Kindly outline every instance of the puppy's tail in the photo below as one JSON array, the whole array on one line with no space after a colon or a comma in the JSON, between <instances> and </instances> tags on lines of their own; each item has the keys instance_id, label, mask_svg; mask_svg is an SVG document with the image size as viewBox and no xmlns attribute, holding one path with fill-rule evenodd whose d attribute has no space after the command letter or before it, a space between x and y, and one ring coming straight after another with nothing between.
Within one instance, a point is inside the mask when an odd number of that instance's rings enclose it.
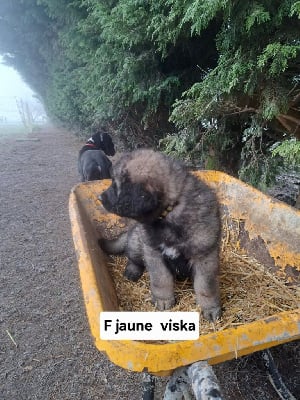
<instances>
[{"instance_id":1,"label":"puppy's tail","mask_svg":"<svg viewBox=\"0 0 300 400\"><path fill-rule=\"evenodd\" d=\"M98 242L99 245L106 253L115 255L124 253L127 245L127 232L122 233L118 238L110 240L106 239L99 239Z\"/></svg>"}]
</instances>

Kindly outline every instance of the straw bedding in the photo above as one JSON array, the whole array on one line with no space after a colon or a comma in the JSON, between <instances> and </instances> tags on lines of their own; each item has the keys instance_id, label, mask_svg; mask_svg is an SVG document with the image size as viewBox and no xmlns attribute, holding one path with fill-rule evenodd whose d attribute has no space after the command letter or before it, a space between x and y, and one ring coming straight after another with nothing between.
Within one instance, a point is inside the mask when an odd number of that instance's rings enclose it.
<instances>
[{"instance_id":1,"label":"straw bedding","mask_svg":"<svg viewBox=\"0 0 300 400\"><path fill-rule=\"evenodd\" d=\"M300 299L300 288L287 286L285 282L272 274L261 264L254 259L242 253L236 245L236 232L231 231L227 222L223 220L223 235L220 262L220 282L223 314L221 319L215 323L210 323L204 320L200 320L200 333L204 334L244 324L284 311L288 311L299 307ZM149 277L147 271L137 283L126 280L122 275L127 261L126 257L114 256L110 259L109 266L117 291L120 309L124 311L155 311L155 307L151 302L151 297ZM176 304L171 311L201 311L195 302L195 297L191 281L187 280L183 282L176 281L175 288Z\"/></svg>"}]
</instances>

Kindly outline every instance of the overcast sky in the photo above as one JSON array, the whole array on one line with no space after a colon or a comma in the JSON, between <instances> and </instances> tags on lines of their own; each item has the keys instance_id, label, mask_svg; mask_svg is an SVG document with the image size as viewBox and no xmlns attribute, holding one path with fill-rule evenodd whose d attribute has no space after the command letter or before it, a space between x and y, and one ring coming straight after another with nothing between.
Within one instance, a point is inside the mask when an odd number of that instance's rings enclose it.
<instances>
[{"instance_id":1,"label":"overcast sky","mask_svg":"<svg viewBox=\"0 0 300 400\"><path fill-rule=\"evenodd\" d=\"M0 117L5 117L8 122L20 121L20 118L17 106L17 100L23 99L21 100L28 102L29 106L34 108L36 107L40 107L41 104L37 105L37 100L33 97L34 93L29 87L22 79L20 75L14 69L3 64L3 60L0 55Z\"/></svg>"}]
</instances>

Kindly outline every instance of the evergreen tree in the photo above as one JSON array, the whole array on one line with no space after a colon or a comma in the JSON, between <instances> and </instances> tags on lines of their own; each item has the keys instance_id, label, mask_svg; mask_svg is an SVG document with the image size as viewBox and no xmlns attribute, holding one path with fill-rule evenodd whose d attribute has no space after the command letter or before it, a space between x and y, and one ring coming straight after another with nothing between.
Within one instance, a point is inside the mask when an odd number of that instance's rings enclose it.
<instances>
[{"instance_id":1,"label":"evergreen tree","mask_svg":"<svg viewBox=\"0 0 300 400\"><path fill-rule=\"evenodd\" d=\"M226 0L158 0L154 1L126 0L13 0L0 3L0 52L6 55L6 61L20 71L25 79L42 97L51 116L80 129L88 129L93 125L106 125L120 133L125 132L128 148L141 144L158 145L159 138L162 149L176 156L188 159L191 163L230 171L255 184L268 184L271 173L286 152L275 151L274 156L269 157L277 145L287 139L300 136L299 41L300 2L289 0L240 1ZM286 146L296 155L297 143Z\"/></svg>"}]
</instances>

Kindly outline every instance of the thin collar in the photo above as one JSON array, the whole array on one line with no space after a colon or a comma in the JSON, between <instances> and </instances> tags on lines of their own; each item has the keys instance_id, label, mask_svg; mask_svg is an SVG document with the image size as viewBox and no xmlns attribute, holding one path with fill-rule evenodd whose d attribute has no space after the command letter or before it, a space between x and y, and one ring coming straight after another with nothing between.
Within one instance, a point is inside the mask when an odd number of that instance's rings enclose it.
<instances>
[{"instance_id":1,"label":"thin collar","mask_svg":"<svg viewBox=\"0 0 300 400\"><path fill-rule=\"evenodd\" d=\"M170 205L166 207L158 218L158 219L162 219L166 218L169 213L174 209L174 205Z\"/></svg>"}]
</instances>

